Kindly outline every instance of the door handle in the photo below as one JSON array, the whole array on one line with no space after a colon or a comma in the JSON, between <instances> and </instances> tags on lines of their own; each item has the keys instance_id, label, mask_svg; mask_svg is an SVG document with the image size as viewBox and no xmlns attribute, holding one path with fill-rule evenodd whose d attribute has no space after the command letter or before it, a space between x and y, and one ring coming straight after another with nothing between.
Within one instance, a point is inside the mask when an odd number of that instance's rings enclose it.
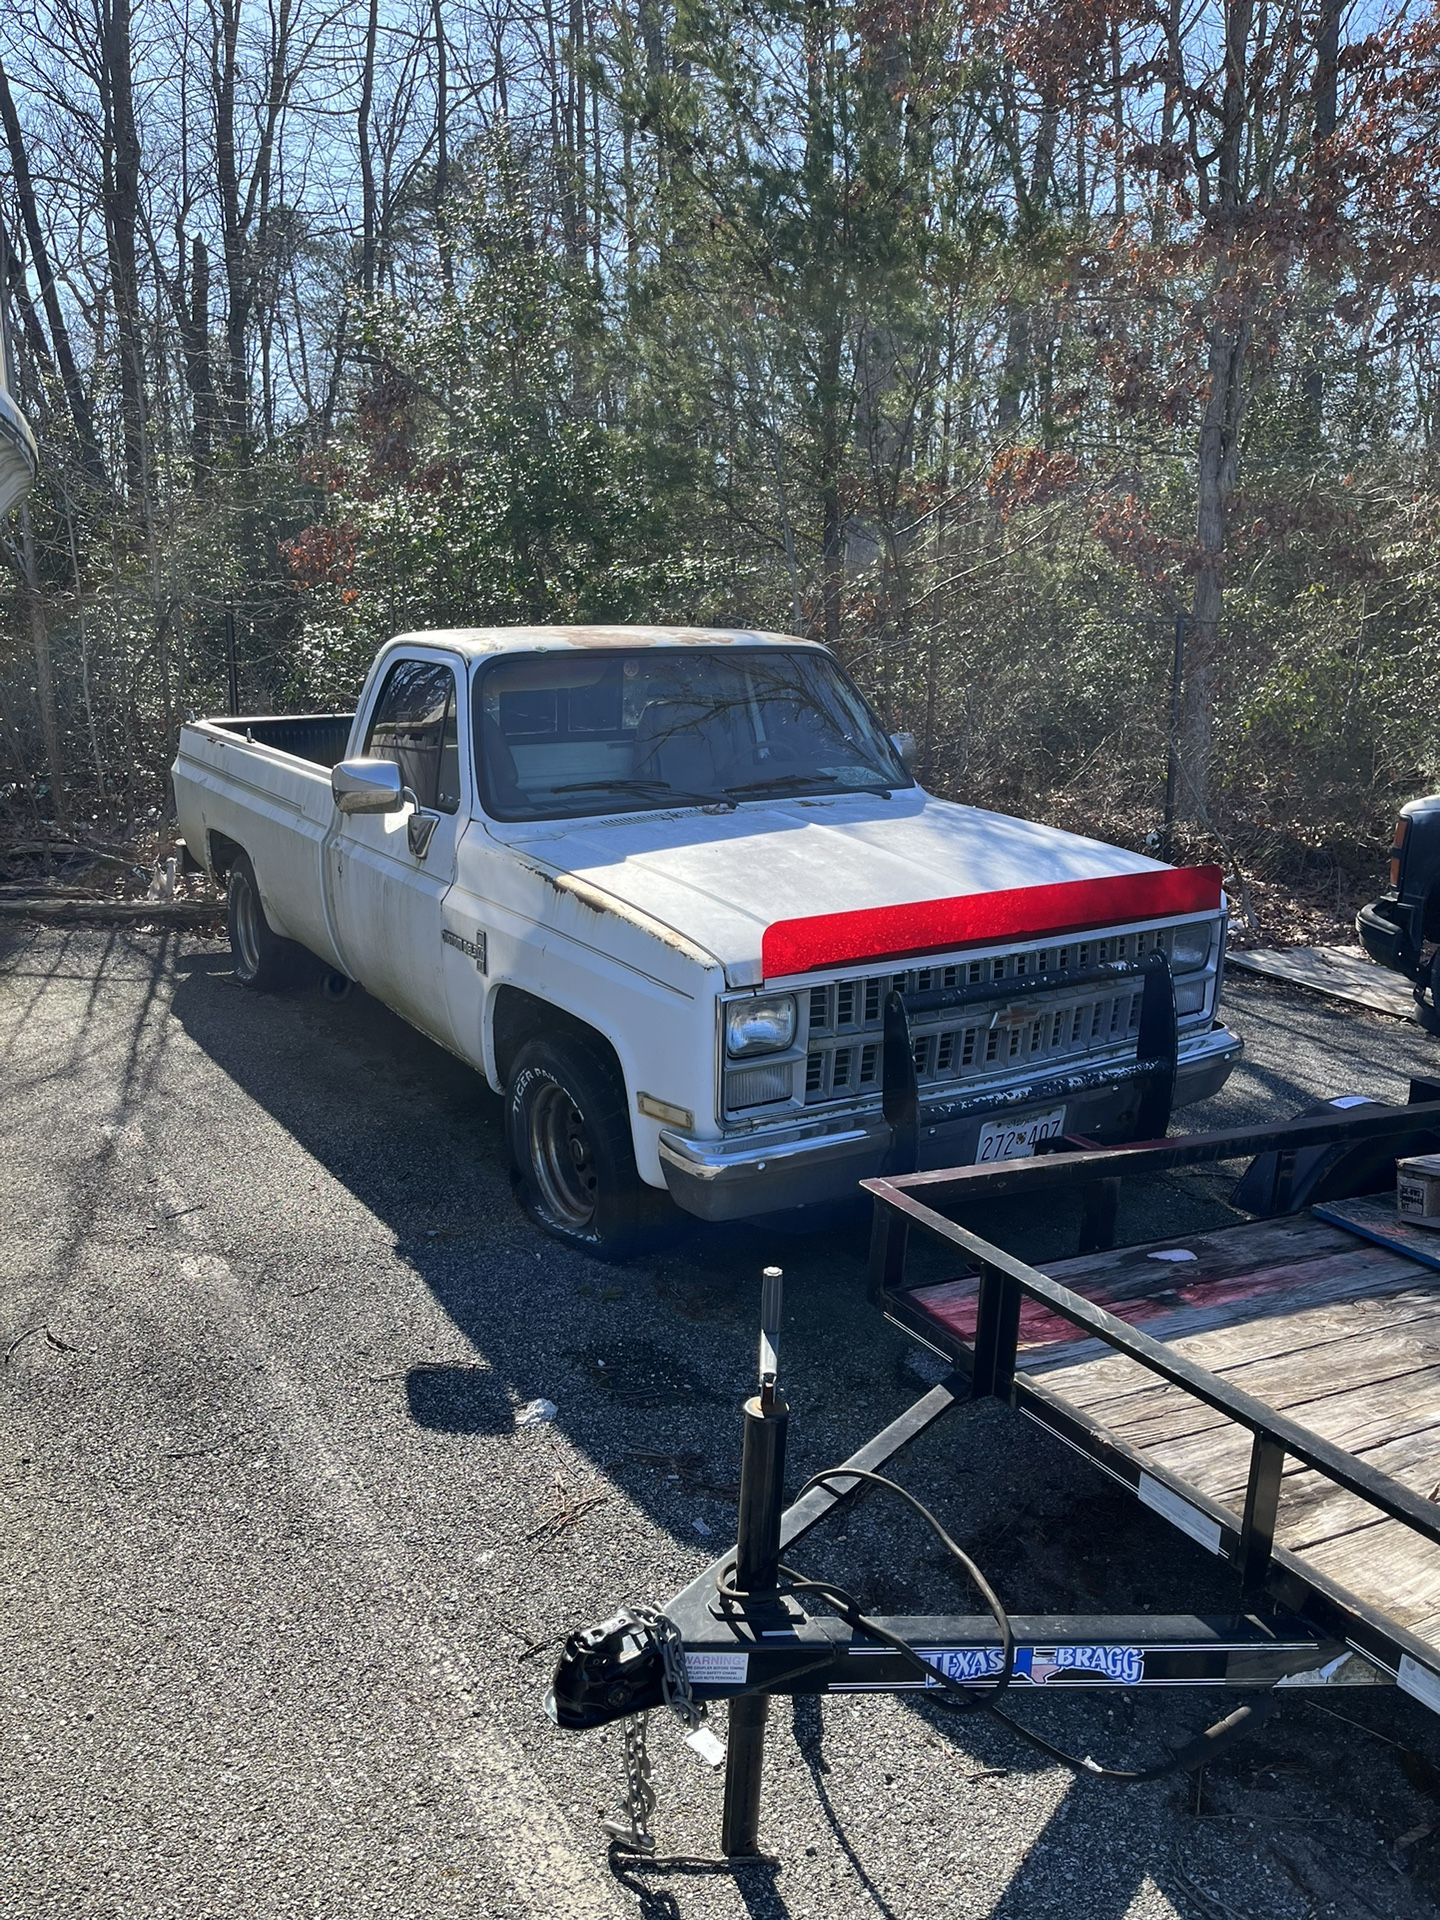
<instances>
[{"instance_id":1,"label":"door handle","mask_svg":"<svg viewBox=\"0 0 1440 1920\"><path fill-rule=\"evenodd\" d=\"M412 811L407 821L407 842L410 853L417 860L423 862L427 856L430 843L440 818L439 813L422 807L414 790L407 786L402 789L402 799L410 804Z\"/></svg>"},{"instance_id":2,"label":"door handle","mask_svg":"<svg viewBox=\"0 0 1440 1920\"><path fill-rule=\"evenodd\" d=\"M427 857L430 844L440 817L438 813L417 808L410 816L407 823L407 840L410 852L416 860L423 862Z\"/></svg>"}]
</instances>

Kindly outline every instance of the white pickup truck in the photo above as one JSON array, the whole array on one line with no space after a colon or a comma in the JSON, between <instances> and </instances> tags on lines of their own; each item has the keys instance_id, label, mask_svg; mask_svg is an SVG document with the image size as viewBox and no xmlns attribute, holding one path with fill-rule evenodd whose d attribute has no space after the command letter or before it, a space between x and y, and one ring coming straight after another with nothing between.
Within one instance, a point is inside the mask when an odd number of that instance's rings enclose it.
<instances>
[{"instance_id":1,"label":"white pickup truck","mask_svg":"<svg viewBox=\"0 0 1440 1920\"><path fill-rule=\"evenodd\" d=\"M1118 1139L1223 1085L1241 1044L1216 1018L1226 919L1218 869L1179 869L1065 832L931 797L823 646L759 632L636 627L537 627L412 632L381 649L354 715L199 720L183 727L173 774L178 823L191 856L227 885L236 978L259 991L290 983L311 954L477 1068L503 1097L519 1193L536 1222L560 1239L614 1256L640 1244L672 1202L709 1220L822 1204L886 1168L954 1164L1027 1152L1060 1133Z\"/></svg>"}]
</instances>

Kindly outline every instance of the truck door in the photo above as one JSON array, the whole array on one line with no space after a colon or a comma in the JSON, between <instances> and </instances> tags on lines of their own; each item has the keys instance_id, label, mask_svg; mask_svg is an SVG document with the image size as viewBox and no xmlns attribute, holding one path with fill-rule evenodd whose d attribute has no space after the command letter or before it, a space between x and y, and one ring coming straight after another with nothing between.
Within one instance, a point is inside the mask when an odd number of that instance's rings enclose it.
<instances>
[{"instance_id":1,"label":"truck door","mask_svg":"<svg viewBox=\"0 0 1440 1920\"><path fill-rule=\"evenodd\" d=\"M461 676L456 658L424 648L396 655L387 666L373 702L359 755L395 762L419 805L386 815L336 815L326 854L329 902L336 943L350 973L368 991L444 1045L456 1045L445 997L442 932L442 902L455 881L458 841L470 818L469 717L460 700Z\"/></svg>"}]
</instances>

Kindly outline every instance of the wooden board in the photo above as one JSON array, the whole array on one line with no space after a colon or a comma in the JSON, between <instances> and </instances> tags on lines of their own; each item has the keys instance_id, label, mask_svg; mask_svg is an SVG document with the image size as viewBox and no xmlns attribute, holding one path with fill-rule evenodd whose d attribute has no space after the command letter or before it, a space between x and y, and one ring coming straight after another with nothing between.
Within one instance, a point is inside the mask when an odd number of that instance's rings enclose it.
<instances>
[{"instance_id":1,"label":"wooden board","mask_svg":"<svg viewBox=\"0 0 1440 1920\"><path fill-rule=\"evenodd\" d=\"M1338 1202L1324 1203L1313 1208L1315 1217L1372 1242L1401 1252L1428 1268L1440 1270L1440 1231L1398 1216L1394 1193Z\"/></svg>"},{"instance_id":2,"label":"wooden board","mask_svg":"<svg viewBox=\"0 0 1440 1920\"><path fill-rule=\"evenodd\" d=\"M1051 1277L1424 1496L1440 1498L1440 1276L1381 1235L1363 1238L1354 1225L1308 1215L1244 1224L1183 1240L1086 1256L1052 1265ZM1240 1515L1253 1445L1250 1433L1214 1408L1029 1302L1022 1315L1019 1368L1167 1475ZM1333 1583L1440 1647L1440 1550L1292 1460L1283 1484L1276 1540ZM978 1285L972 1277L912 1291L908 1298L944 1340L973 1339ZM1195 1255L1184 1262L1156 1261L1153 1254L1179 1250Z\"/></svg>"},{"instance_id":3,"label":"wooden board","mask_svg":"<svg viewBox=\"0 0 1440 1920\"><path fill-rule=\"evenodd\" d=\"M1415 1268L1401 1253L1374 1246L1337 1227L1304 1215L1278 1221L1247 1224L1179 1241L1160 1242L1061 1261L1047 1269L1055 1280L1158 1339L1287 1316L1306 1304L1384 1296L1416 1283ZM1105 1353L1102 1343L1078 1338L1072 1323L1027 1300L1021 1311L1020 1350L1055 1364ZM915 1290L907 1297L930 1319L967 1342L974 1338L978 1287L973 1275ZM1181 1263L1154 1256L1179 1252L1195 1256Z\"/></svg>"},{"instance_id":4,"label":"wooden board","mask_svg":"<svg viewBox=\"0 0 1440 1920\"><path fill-rule=\"evenodd\" d=\"M1404 977L1376 964L1358 947L1318 946L1275 949L1230 950L1226 957L1226 967L1235 967L1404 1019L1416 1019L1416 1006L1412 986Z\"/></svg>"}]
</instances>

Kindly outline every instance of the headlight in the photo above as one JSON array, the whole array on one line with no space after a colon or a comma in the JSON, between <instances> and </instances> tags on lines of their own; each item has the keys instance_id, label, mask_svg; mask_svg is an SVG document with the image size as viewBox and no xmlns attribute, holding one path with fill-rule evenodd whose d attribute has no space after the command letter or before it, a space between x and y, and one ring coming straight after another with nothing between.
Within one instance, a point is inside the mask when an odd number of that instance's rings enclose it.
<instances>
[{"instance_id":1,"label":"headlight","mask_svg":"<svg viewBox=\"0 0 1440 1920\"><path fill-rule=\"evenodd\" d=\"M796 1029L796 1004L793 994L736 1003L728 1009L726 1019L726 1048L731 1058L780 1050L792 1045Z\"/></svg>"},{"instance_id":2,"label":"headlight","mask_svg":"<svg viewBox=\"0 0 1440 1920\"><path fill-rule=\"evenodd\" d=\"M1175 930L1172 963L1174 971L1179 972L1194 970L1204 965L1209 956L1214 930L1212 921L1181 925Z\"/></svg>"}]
</instances>

